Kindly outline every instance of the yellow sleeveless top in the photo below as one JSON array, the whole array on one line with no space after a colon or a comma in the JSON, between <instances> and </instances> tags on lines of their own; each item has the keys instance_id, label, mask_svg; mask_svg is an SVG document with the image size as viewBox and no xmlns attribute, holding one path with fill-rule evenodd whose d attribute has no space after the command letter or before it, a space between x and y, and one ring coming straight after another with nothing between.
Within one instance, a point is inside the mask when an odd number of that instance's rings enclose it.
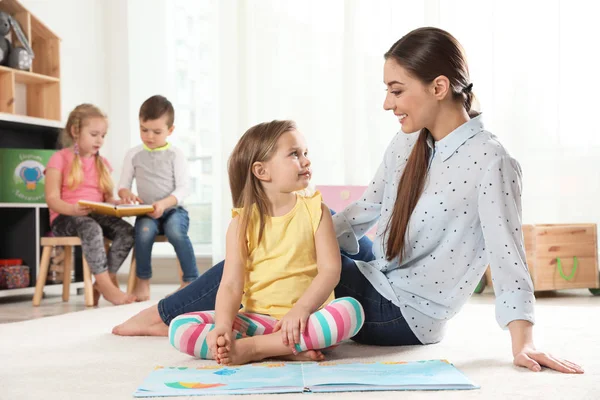
<instances>
[{"instance_id":1,"label":"yellow sleeveless top","mask_svg":"<svg viewBox=\"0 0 600 400\"><path fill-rule=\"evenodd\" d=\"M249 257L247 261L245 286L242 302L243 307L242 311L269 315L278 319L282 318L294 305L307 289L317 274L317 263L315 241L315 233L320 223L322 211L321 207L322 197L318 191L308 198L297 194L297 200L293 209L285 215L276 217L267 217L261 242L257 243L260 225L260 220L257 208L253 207L247 236ZM241 215L242 209L232 209L232 216ZM335 299L333 292L325 304Z\"/></svg>"}]
</instances>

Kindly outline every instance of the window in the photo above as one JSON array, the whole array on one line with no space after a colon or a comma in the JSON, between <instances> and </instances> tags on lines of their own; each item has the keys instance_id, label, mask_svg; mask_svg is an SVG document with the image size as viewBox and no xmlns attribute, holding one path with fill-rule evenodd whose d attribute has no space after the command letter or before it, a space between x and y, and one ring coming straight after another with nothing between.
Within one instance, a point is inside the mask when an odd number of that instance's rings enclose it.
<instances>
[{"instance_id":1,"label":"window","mask_svg":"<svg viewBox=\"0 0 600 400\"><path fill-rule=\"evenodd\" d=\"M218 123L217 106L214 102L217 97L214 93L216 89L218 50L216 45L218 14L218 5L216 0L193 1L189 0L176 0L168 2L167 18L171 19L167 25L167 43L173 46L169 71L173 71L171 97L175 110L176 117L175 122L176 130L172 142L185 152L189 166L191 193L185 202L190 218L189 234L197 256L210 254L212 232L213 152L212 137L217 134L216 129ZM172 247L155 246L160 254L173 254Z\"/></svg>"}]
</instances>

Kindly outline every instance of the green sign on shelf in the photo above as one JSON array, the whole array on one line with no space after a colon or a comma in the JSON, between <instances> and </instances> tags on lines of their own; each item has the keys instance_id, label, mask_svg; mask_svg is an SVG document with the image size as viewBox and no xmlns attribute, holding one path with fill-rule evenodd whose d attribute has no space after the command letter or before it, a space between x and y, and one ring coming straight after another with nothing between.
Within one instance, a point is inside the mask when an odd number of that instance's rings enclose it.
<instances>
[{"instance_id":1,"label":"green sign on shelf","mask_svg":"<svg viewBox=\"0 0 600 400\"><path fill-rule=\"evenodd\" d=\"M41 203L45 202L44 190L45 184L45 168L51 156L56 150L20 149L12 149L2 148L0 151L0 202L19 203Z\"/></svg>"}]
</instances>

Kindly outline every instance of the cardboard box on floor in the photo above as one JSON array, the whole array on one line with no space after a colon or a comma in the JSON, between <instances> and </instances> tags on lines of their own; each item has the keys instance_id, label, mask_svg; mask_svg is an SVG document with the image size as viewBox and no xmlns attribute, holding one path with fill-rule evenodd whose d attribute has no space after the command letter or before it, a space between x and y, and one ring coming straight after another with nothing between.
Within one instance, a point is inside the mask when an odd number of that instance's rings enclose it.
<instances>
[{"instance_id":1,"label":"cardboard box on floor","mask_svg":"<svg viewBox=\"0 0 600 400\"><path fill-rule=\"evenodd\" d=\"M535 291L583 288L589 289L600 288L598 266L597 235L597 224L540 224L538 225L523 225L524 242L528 267L533 283ZM492 282L490 268L486 272L487 284L491 286Z\"/></svg>"}]
</instances>

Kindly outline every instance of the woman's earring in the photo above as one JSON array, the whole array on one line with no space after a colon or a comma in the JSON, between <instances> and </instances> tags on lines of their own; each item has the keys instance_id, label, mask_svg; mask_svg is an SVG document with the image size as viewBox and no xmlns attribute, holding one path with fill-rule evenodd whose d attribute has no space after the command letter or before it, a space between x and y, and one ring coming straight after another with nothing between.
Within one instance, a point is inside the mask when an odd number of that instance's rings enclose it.
<instances>
[{"instance_id":1,"label":"woman's earring","mask_svg":"<svg viewBox=\"0 0 600 400\"><path fill-rule=\"evenodd\" d=\"M75 155L79 155L79 147L78 143L75 143L74 146L74 153Z\"/></svg>"}]
</instances>

